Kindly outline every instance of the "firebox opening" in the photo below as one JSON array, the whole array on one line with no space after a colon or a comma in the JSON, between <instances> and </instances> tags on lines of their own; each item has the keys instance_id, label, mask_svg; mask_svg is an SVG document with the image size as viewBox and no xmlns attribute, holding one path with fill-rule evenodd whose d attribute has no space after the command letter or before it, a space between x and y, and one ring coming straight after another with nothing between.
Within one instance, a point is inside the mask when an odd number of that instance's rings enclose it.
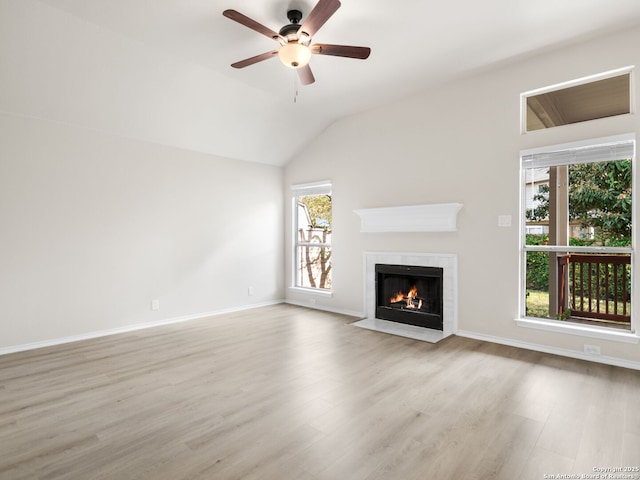
<instances>
[{"instance_id":1,"label":"firebox opening","mask_svg":"<svg viewBox=\"0 0 640 480\"><path fill-rule=\"evenodd\" d=\"M443 269L436 267L376 264L376 318L428 328L443 330Z\"/></svg>"}]
</instances>

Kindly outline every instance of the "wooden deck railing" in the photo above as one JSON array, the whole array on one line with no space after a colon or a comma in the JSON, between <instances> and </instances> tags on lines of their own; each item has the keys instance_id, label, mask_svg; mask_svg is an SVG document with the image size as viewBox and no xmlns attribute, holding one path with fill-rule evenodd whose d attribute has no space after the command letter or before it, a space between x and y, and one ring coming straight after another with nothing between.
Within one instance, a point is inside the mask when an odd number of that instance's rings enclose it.
<instances>
[{"instance_id":1,"label":"wooden deck railing","mask_svg":"<svg viewBox=\"0 0 640 480\"><path fill-rule=\"evenodd\" d=\"M558 295L559 315L570 309L570 316L594 320L603 320L630 323L630 294L629 290L630 268L630 255L580 254L558 254Z\"/></svg>"}]
</instances>

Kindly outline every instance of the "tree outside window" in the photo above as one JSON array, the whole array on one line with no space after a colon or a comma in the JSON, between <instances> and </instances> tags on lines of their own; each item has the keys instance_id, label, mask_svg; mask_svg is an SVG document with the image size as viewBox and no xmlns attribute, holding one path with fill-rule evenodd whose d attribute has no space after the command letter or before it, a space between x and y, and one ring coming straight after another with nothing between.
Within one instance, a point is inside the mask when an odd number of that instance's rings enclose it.
<instances>
[{"instance_id":1,"label":"tree outside window","mask_svg":"<svg viewBox=\"0 0 640 480\"><path fill-rule=\"evenodd\" d=\"M633 172L632 163L633 141L615 141L610 143L539 153L523 156L524 202L524 245L523 249L524 273L524 310L525 316L630 328L632 232L632 196Z\"/></svg>"},{"instance_id":2,"label":"tree outside window","mask_svg":"<svg viewBox=\"0 0 640 480\"><path fill-rule=\"evenodd\" d=\"M295 197L295 271L295 286L299 287L326 290L331 290L332 283L331 279L332 269L332 199L330 185L326 185L325 193L302 194ZM306 193L303 188L300 193ZM314 190L318 190L317 186Z\"/></svg>"}]
</instances>

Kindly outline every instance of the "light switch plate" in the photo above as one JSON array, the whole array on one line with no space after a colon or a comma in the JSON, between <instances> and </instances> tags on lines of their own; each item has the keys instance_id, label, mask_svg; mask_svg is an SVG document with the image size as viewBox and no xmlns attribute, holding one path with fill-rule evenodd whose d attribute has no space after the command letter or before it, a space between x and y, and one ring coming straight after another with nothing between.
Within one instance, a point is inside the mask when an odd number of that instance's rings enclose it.
<instances>
[{"instance_id":1,"label":"light switch plate","mask_svg":"<svg viewBox=\"0 0 640 480\"><path fill-rule=\"evenodd\" d=\"M512 216L510 215L499 215L498 218L498 226L501 227L511 227L512 225Z\"/></svg>"}]
</instances>

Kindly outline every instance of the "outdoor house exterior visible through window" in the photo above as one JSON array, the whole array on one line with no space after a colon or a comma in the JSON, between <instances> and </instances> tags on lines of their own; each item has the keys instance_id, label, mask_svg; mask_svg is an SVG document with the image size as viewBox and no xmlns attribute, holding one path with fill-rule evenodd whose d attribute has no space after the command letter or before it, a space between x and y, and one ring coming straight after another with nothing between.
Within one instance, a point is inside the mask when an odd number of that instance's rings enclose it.
<instances>
[{"instance_id":1,"label":"outdoor house exterior visible through window","mask_svg":"<svg viewBox=\"0 0 640 480\"><path fill-rule=\"evenodd\" d=\"M632 192L634 174L635 138L632 134L526 151L521 154L522 207L522 280L521 317L552 320L593 327L633 331L632 316L633 255L634 251L632 229L633 209Z\"/></svg>"},{"instance_id":2,"label":"outdoor house exterior visible through window","mask_svg":"<svg viewBox=\"0 0 640 480\"><path fill-rule=\"evenodd\" d=\"M332 204L331 183L327 181L292 186L293 197L294 255L294 287L309 289L313 289L319 292L330 292L332 283L331 279L332 273Z\"/></svg>"},{"instance_id":3,"label":"outdoor house exterior visible through window","mask_svg":"<svg viewBox=\"0 0 640 480\"><path fill-rule=\"evenodd\" d=\"M632 66L620 69L528 92L522 94L522 132L528 132L631 113L631 85L633 72Z\"/></svg>"}]
</instances>

